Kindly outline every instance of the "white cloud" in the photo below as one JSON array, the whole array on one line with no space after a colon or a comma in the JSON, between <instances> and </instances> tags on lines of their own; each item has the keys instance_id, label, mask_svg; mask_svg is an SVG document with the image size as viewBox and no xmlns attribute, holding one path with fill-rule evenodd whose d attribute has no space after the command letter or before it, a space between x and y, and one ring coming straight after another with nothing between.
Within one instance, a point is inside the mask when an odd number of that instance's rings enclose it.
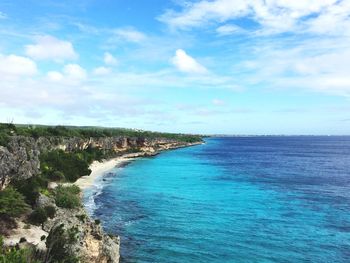
<instances>
[{"instance_id":1,"label":"white cloud","mask_svg":"<svg viewBox=\"0 0 350 263\"><path fill-rule=\"evenodd\" d=\"M225 105L225 101L224 101L220 99L213 99L212 102L215 106L220 106Z\"/></svg>"},{"instance_id":2,"label":"white cloud","mask_svg":"<svg viewBox=\"0 0 350 263\"><path fill-rule=\"evenodd\" d=\"M146 39L146 35L143 33L131 27L127 27L125 28L121 28L114 30L114 34L119 38L130 42L138 43L143 41Z\"/></svg>"},{"instance_id":3,"label":"white cloud","mask_svg":"<svg viewBox=\"0 0 350 263\"><path fill-rule=\"evenodd\" d=\"M183 72L190 73L196 73L203 74L208 72L208 70L185 52L185 51L181 49L177 49L175 55L172 59L172 63L176 66L177 69Z\"/></svg>"},{"instance_id":4,"label":"white cloud","mask_svg":"<svg viewBox=\"0 0 350 263\"><path fill-rule=\"evenodd\" d=\"M185 4L183 10L178 12L169 10L159 17L158 19L173 28L184 29L209 25L213 22L220 23L243 17L247 17L248 19L252 19L260 25L265 33L277 33L290 31L298 29L302 29L307 31L311 30L314 32L325 32L324 25L328 28L336 29L337 27L344 28L344 23L348 25L345 27L349 30L349 21L350 5L349 1L325 0L307 0L301 1L279 0L264 1L260 0L219 0L209 1L203 0Z\"/></svg>"},{"instance_id":5,"label":"white cloud","mask_svg":"<svg viewBox=\"0 0 350 263\"><path fill-rule=\"evenodd\" d=\"M0 11L0 19L6 19L7 17L8 16L4 13Z\"/></svg>"},{"instance_id":6,"label":"white cloud","mask_svg":"<svg viewBox=\"0 0 350 263\"><path fill-rule=\"evenodd\" d=\"M223 25L217 28L216 30L218 34L223 36L225 35L229 35L243 31L242 30L241 28L235 25L227 24L225 25Z\"/></svg>"},{"instance_id":7,"label":"white cloud","mask_svg":"<svg viewBox=\"0 0 350 263\"><path fill-rule=\"evenodd\" d=\"M82 68L82 67L77 64L69 64L65 66L64 65L63 71L68 78L72 80L82 80L86 79L87 75L86 70Z\"/></svg>"},{"instance_id":8,"label":"white cloud","mask_svg":"<svg viewBox=\"0 0 350 263\"><path fill-rule=\"evenodd\" d=\"M50 81L57 82L62 81L64 77L62 73L55 71L51 71L47 73L47 76Z\"/></svg>"},{"instance_id":9,"label":"white cloud","mask_svg":"<svg viewBox=\"0 0 350 263\"><path fill-rule=\"evenodd\" d=\"M72 43L68 42L69 41L60 40L52 36L41 36L36 38L36 44L30 45L25 46L26 54L34 59L39 60L52 60L58 62L69 60L75 60L78 56L73 47Z\"/></svg>"},{"instance_id":10,"label":"white cloud","mask_svg":"<svg viewBox=\"0 0 350 263\"><path fill-rule=\"evenodd\" d=\"M350 69L350 47L343 44L348 42L343 36L335 39L317 39L317 46L314 38L302 41L298 39L293 42L292 47L286 47L285 42L266 43L264 46L257 47L253 50L244 51L247 53L251 52L252 60L242 62L236 65L233 70L236 74L240 74L240 83L245 86L257 85L271 89L279 89L306 90L342 96L350 97L350 79L349 75Z\"/></svg>"},{"instance_id":11,"label":"white cloud","mask_svg":"<svg viewBox=\"0 0 350 263\"><path fill-rule=\"evenodd\" d=\"M109 52L105 52L104 55L104 63L107 65L116 65L118 64L118 60L111 54Z\"/></svg>"},{"instance_id":12,"label":"white cloud","mask_svg":"<svg viewBox=\"0 0 350 263\"><path fill-rule=\"evenodd\" d=\"M98 67L93 70L93 74L96 75L107 75L111 73L111 69L106 67L105 67L101 66L103 67Z\"/></svg>"},{"instance_id":13,"label":"white cloud","mask_svg":"<svg viewBox=\"0 0 350 263\"><path fill-rule=\"evenodd\" d=\"M0 54L0 75L3 75L4 77L9 76L31 76L36 74L38 70L37 69L36 63L30 59L25 57L15 55L11 55L5 56Z\"/></svg>"}]
</instances>

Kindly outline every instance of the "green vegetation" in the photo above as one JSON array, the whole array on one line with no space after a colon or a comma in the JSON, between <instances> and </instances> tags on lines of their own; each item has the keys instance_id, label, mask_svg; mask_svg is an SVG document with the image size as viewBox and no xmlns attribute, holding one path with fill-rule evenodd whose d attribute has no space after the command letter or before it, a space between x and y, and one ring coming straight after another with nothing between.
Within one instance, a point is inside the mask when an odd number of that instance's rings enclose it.
<instances>
[{"instance_id":1,"label":"green vegetation","mask_svg":"<svg viewBox=\"0 0 350 263\"><path fill-rule=\"evenodd\" d=\"M1 191L0 192L0 214L6 215L12 217L17 217L21 215L28 210L29 207L25 202L24 196L13 188L8 186L5 190Z\"/></svg>"},{"instance_id":2,"label":"green vegetation","mask_svg":"<svg viewBox=\"0 0 350 263\"><path fill-rule=\"evenodd\" d=\"M54 218L55 214L56 214L56 210L54 206L49 206L51 205L44 207L46 213L48 218L52 218L50 219Z\"/></svg>"},{"instance_id":3,"label":"green vegetation","mask_svg":"<svg viewBox=\"0 0 350 263\"><path fill-rule=\"evenodd\" d=\"M47 219L55 216L56 210L54 206L36 207L36 203L40 194L44 195L53 199L58 207L73 209L81 206L80 189L76 186L64 186L60 185L54 189L48 189L48 183L53 181L58 182L74 182L80 177L91 173L89 166L95 160L99 161L117 155L114 151L90 147L82 151L66 152L62 150L54 150L40 153L40 174L24 180L12 181L10 186L0 192L0 235L6 235L17 226L15 218L29 213L26 223L41 225L45 223ZM58 145L65 138L75 137L84 139L114 137L127 137L137 141L136 146L145 139L167 139L182 142L197 142L202 140L202 136L180 134L152 132L118 128L53 126L0 124L0 146L8 146L11 141L11 136L23 136L35 138L44 137L49 138L51 143ZM76 226L66 230L62 225L51 230L48 237L42 236L40 240L45 240L48 250L44 261L48 263L72 263L79 262L78 258L73 255L69 248L78 241L79 230ZM35 251L31 249L19 249L19 247L5 249L0 236L0 263L38 263L34 259ZM34 153L30 146L26 146L27 160L30 161ZM87 218L85 214L75 216L82 222L86 222ZM136 152L140 150L136 147L128 147L128 152ZM100 225L100 220L96 219L95 223ZM23 138L24 143L29 141Z\"/></svg>"},{"instance_id":4,"label":"green vegetation","mask_svg":"<svg viewBox=\"0 0 350 263\"><path fill-rule=\"evenodd\" d=\"M16 126L12 124L0 124L0 146L7 146L7 145L9 141L9 136L13 135L14 134L16 130Z\"/></svg>"},{"instance_id":5,"label":"green vegetation","mask_svg":"<svg viewBox=\"0 0 350 263\"><path fill-rule=\"evenodd\" d=\"M21 180L15 181L12 183L15 188L19 192L25 197L25 201L32 206L34 205L38 197L40 192L46 192L47 187L48 183L48 180L41 175L37 175L25 180Z\"/></svg>"},{"instance_id":6,"label":"green vegetation","mask_svg":"<svg viewBox=\"0 0 350 263\"><path fill-rule=\"evenodd\" d=\"M2 135L5 138L3 143L7 144L6 136L13 135L30 136L35 138L42 137L76 137L80 138L115 137L120 136L131 137L154 138L163 138L172 139L185 142L194 142L201 141L202 136L194 135L181 134L169 133L163 133L146 131L120 128L87 127L63 126L54 126L32 125L15 125L11 123L9 124L0 124L0 144L1 146Z\"/></svg>"},{"instance_id":7,"label":"green vegetation","mask_svg":"<svg viewBox=\"0 0 350 263\"><path fill-rule=\"evenodd\" d=\"M3 239L0 235L0 263L39 263L39 261L35 260L35 251L32 249L20 249L16 247L12 248L5 248L4 246Z\"/></svg>"},{"instance_id":8,"label":"green vegetation","mask_svg":"<svg viewBox=\"0 0 350 263\"><path fill-rule=\"evenodd\" d=\"M72 263L76 263L80 261L77 257L73 256L69 249L67 249L67 245L71 245L77 242L77 238L76 236L78 232L77 228L72 228L66 231L63 224L62 224L52 230L46 239L46 245L48 249L48 254L47 254L45 262L49 262Z\"/></svg>"},{"instance_id":9,"label":"green vegetation","mask_svg":"<svg viewBox=\"0 0 350 263\"><path fill-rule=\"evenodd\" d=\"M70 182L74 182L80 177L91 173L89 166L93 159L88 152L79 152L73 153L65 152L62 150L54 150L49 152L41 154L40 157L41 170L43 175L51 181L55 181L64 179Z\"/></svg>"},{"instance_id":10,"label":"green vegetation","mask_svg":"<svg viewBox=\"0 0 350 263\"><path fill-rule=\"evenodd\" d=\"M82 222L84 223L86 221L87 217L85 214L80 214L82 215L76 215L76 219L77 218Z\"/></svg>"},{"instance_id":11,"label":"green vegetation","mask_svg":"<svg viewBox=\"0 0 350 263\"><path fill-rule=\"evenodd\" d=\"M80 196L79 198L80 188L74 185L72 186L58 186L55 190L55 201L57 206L64 208L68 208L70 209L78 207L81 205Z\"/></svg>"},{"instance_id":12,"label":"green vegetation","mask_svg":"<svg viewBox=\"0 0 350 263\"><path fill-rule=\"evenodd\" d=\"M30 222L35 225L41 225L49 218L53 218L56 212L55 208L52 206L47 206L43 208L40 207L35 209L29 216L29 222Z\"/></svg>"},{"instance_id":13,"label":"green vegetation","mask_svg":"<svg viewBox=\"0 0 350 263\"><path fill-rule=\"evenodd\" d=\"M8 135L4 133L0 133L0 146L7 146L8 142L9 142L9 135Z\"/></svg>"},{"instance_id":14,"label":"green vegetation","mask_svg":"<svg viewBox=\"0 0 350 263\"><path fill-rule=\"evenodd\" d=\"M29 222L35 225L41 225L46 221L48 217L46 212L44 208L36 208L29 216Z\"/></svg>"}]
</instances>

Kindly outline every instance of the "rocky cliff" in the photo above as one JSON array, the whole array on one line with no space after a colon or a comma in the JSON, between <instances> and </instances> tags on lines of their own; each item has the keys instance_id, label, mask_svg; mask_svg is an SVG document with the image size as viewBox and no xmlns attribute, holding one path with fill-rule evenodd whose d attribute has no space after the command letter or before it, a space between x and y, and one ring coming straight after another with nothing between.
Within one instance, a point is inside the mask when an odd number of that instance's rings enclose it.
<instances>
[{"instance_id":1,"label":"rocky cliff","mask_svg":"<svg viewBox=\"0 0 350 263\"><path fill-rule=\"evenodd\" d=\"M90 138L88 139L78 138L40 137L36 139L32 137L20 136L11 137L7 147L0 146L0 190L7 186L13 179L26 179L38 174L40 166L39 156L43 152L55 149L61 149L66 151L84 150L90 148L88 147L101 149L107 151L116 156L123 153L130 151L152 152L179 147L188 145L186 143L173 140L160 138L152 139L141 138L117 137Z\"/></svg>"},{"instance_id":2,"label":"rocky cliff","mask_svg":"<svg viewBox=\"0 0 350 263\"><path fill-rule=\"evenodd\" d=\"M119 262L119 237L110 236L105 234L98 222L91 220L83 208L79 207L72 209L63 208L56 206L54 199L44 195L40 194L35 206L44 208L48 206L54 207L56 211L54 218L47 220L40 228L33 226L29 226L23 227L26 221L21 221L17 222L19 227L14 231L12 236L7 241L8 245L15 245L23 237L35 245L45 262L56 262L55 254L50 251L57 250L57 247L64 245L64 253L67 253L75 258L79 258L80 262L90 262L113 263ZM70 138L58 137L41 137L37 138L26 136L11 136L6 147L0 146L0 190L4 189L12 182L18 180L27 179L40 174L40 154L53 150L58 149L68 152L79 151L94 148L107 152L110 157L121 155L125 153L136 152L152 155L163 150L187 146L198 143L189 143L163 138L153 138L149 139L140 137L114 137L92 138L87 139L74 137ZM44 232L45 239L42 238Z\"/></svg>"}]
</instances>

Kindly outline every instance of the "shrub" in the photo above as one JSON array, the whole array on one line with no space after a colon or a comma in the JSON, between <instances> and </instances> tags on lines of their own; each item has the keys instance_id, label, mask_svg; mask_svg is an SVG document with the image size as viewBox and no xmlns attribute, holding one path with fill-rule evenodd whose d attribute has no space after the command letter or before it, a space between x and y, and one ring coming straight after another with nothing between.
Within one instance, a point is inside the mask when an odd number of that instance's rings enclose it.
<instances>
[{"instance_id":1,"label":"shrub","mask_svg":"<svg viewBox=\"0 0 350 263\"><path fill-rule=\"evenodd\" d=\"M58 186L55 190L55 201L57 206L65 208L75 208L80 206L80 197L77 195L81 192L80 191L79 187L75 186L68 186L64 187L62 186Z\"/></svg>"},{"instance_id":2,"label":"shrub","mask_svg":"<svg viewBox=\"0 0 350 263\"><path fill-rule=\"evenodd\" d=\"M4 214L0 214L0 235L5 235L5 236L9 235L11 230L17 227L17 223L16 222L13 218L9 216Z\"/></svg>"},{"instance_id":3,"label":"shrub","mask_svg":"<svg viewBox=\"0 0 350 263\"><path fill-rule=\"evenodd\" d=\"M99 225L101 222L99 219L95 219L95 224Z\"/></svg>"},{"instance_id":4,"label":"shrub","mask_svg":"<svg viewBox=\"0 0 350 263\"><path fill-rule=\"evenodd\" d=\"M59 226L52 228L46 240L47 253L45 262L51 262L72 263L76 263L80 260L72 254L71 250L67 249L67 245L73 244L77 241L76 237L76 233L73 228L69 231L65 231L63 223Z\"/></svg>"},{"instance_id":5,"label":"shrub","mask_svg":"<svg viewBox=\"0 0 350 263\"><path fill-rule=\"evenodd\" d=\"M87 217L85 214L80 214L82 215L76 215L77 219L81 220L80 221L84 223Z\"/></svg>"},{"instance_id":6,"label":"shrub","mask_svg":"<svg viewBox=\"0 0 350 263\"><path fill-rule=\"evenodd\" d=\"M68 153L61 150L54 150L49 152L41 154L40 157L41 166L41 170L46 177L54 180L58 177L59 179L63 175L66 180L70 182L75 182L80 176L88 175L92 172L89 168L89 164L81 153Z\"/></svg>"},{"instance_id":7,"label":"shrub","mask_svg":"<svg viewBox=\"0 0 350 263\"><path fill-rule=\"evenodd\" d=\"M9 215L7 216L13 217L17 217L21 215L28 210L29 206L25 203L24 198L24 196L13 188L9 187L4 190L0 192L0 214Z\"/></svg>"},{"instance_id":8,"label":"shrub","mask_svg":"<svg viewBox=\"0 0 350 263\"><path fill-rule=\"evenodd\" d=\"M47 215L47 217L51 218L55 218L54 217L56 213L56 210L54 206L47 206L44 208Z\"/></svg>"},{"instance_id":9,"label":"shrub","mask_svg":"<svg viewBox=\"0 0 350 263\"><path fill-rule=\"evenodd\" d=\"M0 235L0 262L3 263L39 263L39 261L35 260L35 251L32 249L21 249L14 247L16 248L5 248L3 243L3 239Z\"/></svg>"},{"instance_id":10,"label":"shrub","mask_svg":"<svg viewBox=\"0 0 350 263\"><path fill-rule=\"evenodd\" d=\"M78 241L78 237L77 234L79 233L79 229L77 227L73 227L67 230L68 243L73 244L77 242Z\"/></svg>"},{"instance_id":11,"label":"shrub","mask_svg":"<svg viewBox=\"0 0 350 263\"><path fill-rule=\"evenodd\" d=\"M65 174L64 176L63 172L59 171L54 171L50 177L51 180L56 181L63 181L65 178Z\"/></svg>"},{"instance_id":12,"label":"shrub","mask_svg":"<svg viewBox=\"0 0 350 263\"><path fill-rule=\"evenodd\" d=\"M29 220L32 224L36 225L40 225L44 223L47 219L48 217L46 212L45 209L41 208L36 208L29 216Z\"/></svg>"},{"instance_id":13,"label":"shrub","mask_svg":"<svg viewBox=\"0 0 350 263\"><path fill-rule=\"evenodd\" d=\"M25 180L21 180L13 182L13 184L17 191L26 197L25 198L26 202L30 204L30 205L34 205L39 195L39 194L42 190L47 188L48 182L43 176L39 175L38 176L34 176L30 178Z\"/></svg>"},{"instance_id":14,"label":"shrub","mask_svg":"<svg viewBox=\"0 0 350 263\"><path fill-rule=\"evenodd\" d=\"M44 235L42 235L40 239L42 241L46 239L46 236Z\"/></svg>"},{"instance_id":15,"label":"shrub","mask_svg":"<svg viewBox=\"0 0 350 263\"><path fill-rule=\"evenodd\" d=\"M6 147L8 145L9 141L9 137L8 135L4 133L0 133L0 146L4 146Z\"/></svg>"}]
</instances>

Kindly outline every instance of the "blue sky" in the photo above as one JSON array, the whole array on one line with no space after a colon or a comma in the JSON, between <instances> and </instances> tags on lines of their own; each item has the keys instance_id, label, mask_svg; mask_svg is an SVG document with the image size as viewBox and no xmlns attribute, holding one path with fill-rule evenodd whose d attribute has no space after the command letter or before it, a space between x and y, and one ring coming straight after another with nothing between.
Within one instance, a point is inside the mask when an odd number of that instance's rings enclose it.
<instances>
[{"instance_id":1,"label":"blue sky","mask_svg":"<svg viewBox=\"0 0 350 263\"><path fill-rule=\"evenodd\" d=\"M91 125L138 128L150 130L174 132L242 134L350 134L350 1L332 0L306 0L302 1L282 0L213 0L209 1L163 0L113 0L60 1L46 0L1 0L0 8L0 121L4 122L79 125Z\"/></svg>"}]
</instances>

